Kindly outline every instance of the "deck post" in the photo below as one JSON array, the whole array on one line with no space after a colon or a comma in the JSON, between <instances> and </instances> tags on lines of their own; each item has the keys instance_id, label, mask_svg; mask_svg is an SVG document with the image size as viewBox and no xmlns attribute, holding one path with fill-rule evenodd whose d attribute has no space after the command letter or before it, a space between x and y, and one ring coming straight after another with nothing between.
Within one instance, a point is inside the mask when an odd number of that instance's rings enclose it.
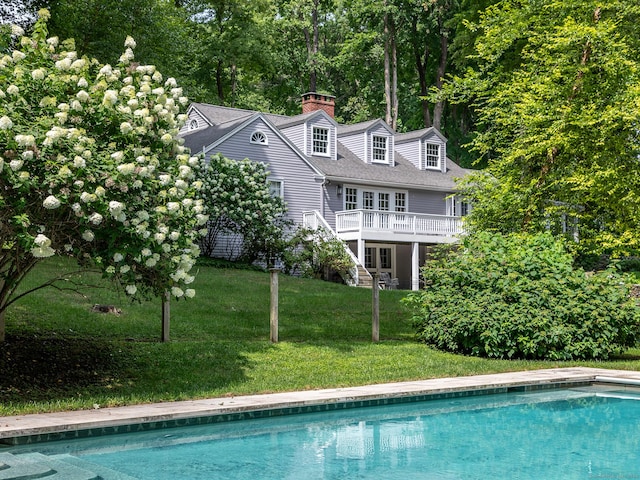
<instances>
[{"instance_id":1,"label":"deck post","mask_svg":"<svg viewBox=\"0 0 640 480\"><path fill-rule=\"evenodd\" d=\"M372 342L379 342L379 293L380 289L379 282L379 273L372 273L373 278L372 293Z\"/></svg>"},{"instance_id":2,"label":"deck post","mask_svg":"<svg viewBox=\"0 0 640 480\"><path fill-rule=\"evenodd\" d=\"M413 242L411 249L412 260L411 265L411 290L415 291L419 290L419 242Z\"/></svg>"},{"instance_id":3,"label":"deck post","mask_svg":"<svg viewBox=\"0 0 640 480\"><path fill-rule=\"evenodd\" d=\"M271 268L270 271L270 340L273 343L278 343L278 305L279 289L278 278L279 268Z\"/></svg>"}]
</instances>

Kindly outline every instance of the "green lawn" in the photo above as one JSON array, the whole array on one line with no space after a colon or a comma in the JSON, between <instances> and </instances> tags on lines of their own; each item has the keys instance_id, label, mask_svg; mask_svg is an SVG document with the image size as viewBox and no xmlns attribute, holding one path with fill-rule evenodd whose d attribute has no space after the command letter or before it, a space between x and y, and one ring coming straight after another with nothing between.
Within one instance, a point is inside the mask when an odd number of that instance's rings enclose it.
<instances>
[{"instance_id":1,"label":"green lawn","mask_svg":"<svg viewBox=\"0 0 640 480\"><path fill-rule=\"evenodd\" d=\"M633 351L621 358L606 363L503 361L459 356L435 351L415 342L407 313L399 302L407 291L380 291L380 343L371 343L371 291L313 280L280 276L280 344L269 343L269 273L202 266L195 282L197 298L171 303L171 343L161 343L161 300L133 304L94 274L76 278L87 284L78 292L44 289L25 297L11 307L7 314L7 342L0 346L0 415L89 408L162 401L333 387L576 365L623 369L640 369L640 351ZM63 259L50 259L33 271L24 288L62 271L73 269L73 264ZM115 305L123 310L120 316L90 312L95 303Z\"/></svg>"}]
</instances>

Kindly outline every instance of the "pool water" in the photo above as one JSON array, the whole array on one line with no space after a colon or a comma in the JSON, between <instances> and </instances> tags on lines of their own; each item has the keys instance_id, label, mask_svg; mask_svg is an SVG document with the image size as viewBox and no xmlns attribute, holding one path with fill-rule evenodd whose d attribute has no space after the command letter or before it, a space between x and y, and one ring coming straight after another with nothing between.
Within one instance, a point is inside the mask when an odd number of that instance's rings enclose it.
<instances>
[{"instance_id":1,"label":"pool water","mask_svg":"<svg viewBox=\"0 0 640 480\"><path fill-rule=\"evenodd\" d=\"M486 395L307 414L230 422L198 427L166 429L130 435L118 435L39 446L40 451L63 452L139 479L235 479L386 479L587 479L640 478L640 394L627 391L595 387Z\"/></svg>"}]
</instances>

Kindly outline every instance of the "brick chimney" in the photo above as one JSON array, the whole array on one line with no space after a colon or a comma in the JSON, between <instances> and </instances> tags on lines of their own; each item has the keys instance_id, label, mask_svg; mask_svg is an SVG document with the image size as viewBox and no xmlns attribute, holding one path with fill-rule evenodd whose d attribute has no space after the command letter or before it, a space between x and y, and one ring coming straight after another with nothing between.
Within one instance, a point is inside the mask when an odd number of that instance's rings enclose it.
<instances>
[{"instance_id":1,"label":"brick chimney","mask_svg":"<svg viewBox=\"0 0 640 480\"><path fill-rule=\"evenodd\" d=\"M313 92L302 94L302 114L319 110L323 110L332 118L334 118L335 101L335 97L330 95L320 94Z\"/></svg>"}]
</instances>

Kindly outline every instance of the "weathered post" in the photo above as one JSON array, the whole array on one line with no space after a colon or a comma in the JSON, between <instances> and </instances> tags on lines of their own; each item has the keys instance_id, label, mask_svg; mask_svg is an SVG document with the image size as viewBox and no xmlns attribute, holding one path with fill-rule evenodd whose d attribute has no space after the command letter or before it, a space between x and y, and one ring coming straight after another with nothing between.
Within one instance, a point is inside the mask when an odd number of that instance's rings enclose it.
<instances>
[{"instance_id":1,"label":"weathered post","mask_svg":"<svg viewBox=\"0 0 640 480\"><path fill-rule=\"evenodd\" d=\"M270 268L270 290L271 294L270 299L270 339L273 344L278 342L278 287L279 289L278 278L279 269L275 268Z\"/></svg>"},{"instance_id":2,"label":"weathered post","mask_svg":"<svg viewBox=\"0 0 640 480\"><path fill-rule=\"evenodd\" d=\"M372 297L372 342L379 342L379 281L379 276L378 272L373 274Z\"/></svg>"},{"instance_id":3,"label":"weathered post","mask_svg":"<svg viewBox=\"0 0 640 480\"><path fill-rule=\"evenodd\" d=\"M170 330L170 292L166 290L162 300L162 342L169 342Z\"/></svg>"}]
</instances>

